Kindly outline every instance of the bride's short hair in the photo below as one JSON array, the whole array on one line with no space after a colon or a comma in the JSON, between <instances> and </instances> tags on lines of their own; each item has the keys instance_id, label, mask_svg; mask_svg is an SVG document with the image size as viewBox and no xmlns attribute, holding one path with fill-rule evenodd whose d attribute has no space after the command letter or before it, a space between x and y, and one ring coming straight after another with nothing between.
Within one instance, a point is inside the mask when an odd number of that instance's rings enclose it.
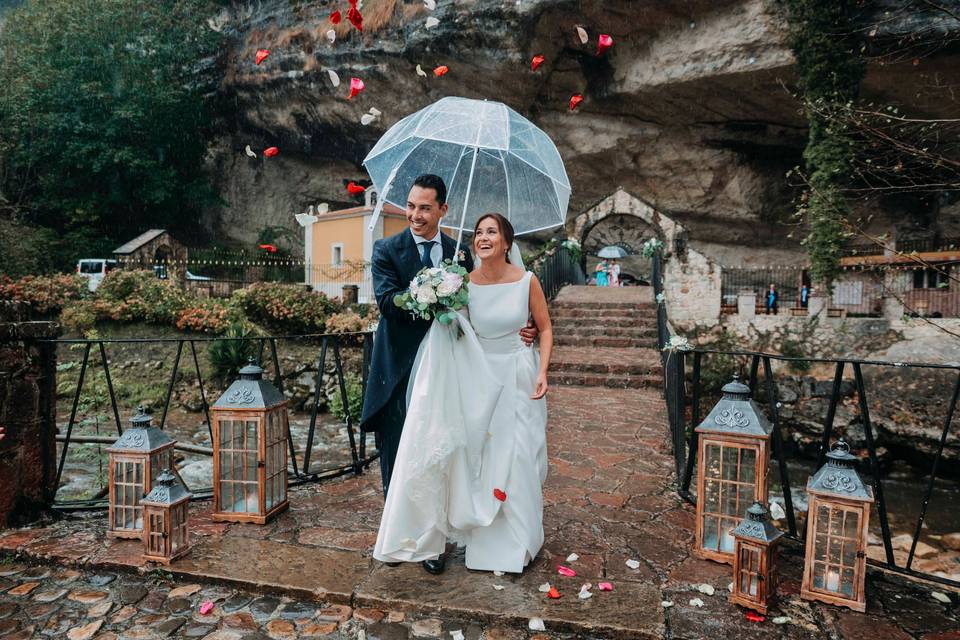
<instances>
[{"instance_id":1,"label":"bride's short hair","mask_svg":"<svg viewBox=\"0 0 960 640\"><path fill-rule=\"evenodd\" d=\"M489 218L496 220L500 233L503 237L506 244L507 252L507 262L510 263L509 252L513 245L515 233L512 225L508 219L500 213L494 212L488 212L479 217L475 225L474 234L475 238L481 222Z\"/></svg>"}]
</instances>

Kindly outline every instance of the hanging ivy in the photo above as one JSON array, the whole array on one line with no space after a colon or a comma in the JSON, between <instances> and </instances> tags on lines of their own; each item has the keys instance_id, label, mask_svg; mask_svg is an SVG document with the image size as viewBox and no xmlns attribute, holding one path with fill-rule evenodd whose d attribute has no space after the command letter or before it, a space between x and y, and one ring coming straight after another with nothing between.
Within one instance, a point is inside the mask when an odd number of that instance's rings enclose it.
<instances>
[{"instance_id":1,"label":"hanging ivy","mask_svg":"<svg viewBox=\"0 0 960 640\"><path fill-rule=\"evenodd\" d=\"M851 174L854 148L846 134L847 118L843 115L857 98L864 73L864 62L857 52L849 19L849 3L844 0L780 0L786 12L789 35L789 44L795 56L800 96L804 103L809 125L809 138L803 155L808 191L798 213L806 218L810 230L804 241L811 261L811 276L814 282L829 290L840 269L840 257L845 236L843 222L851 212L841 190Z\"/></svg>"}]
</instances>

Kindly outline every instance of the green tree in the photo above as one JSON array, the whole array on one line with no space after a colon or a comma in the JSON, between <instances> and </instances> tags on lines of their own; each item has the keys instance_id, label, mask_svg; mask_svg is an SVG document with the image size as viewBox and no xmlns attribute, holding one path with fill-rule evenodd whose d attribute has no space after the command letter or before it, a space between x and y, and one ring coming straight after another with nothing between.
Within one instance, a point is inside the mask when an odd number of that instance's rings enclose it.
<instances>
[{"instance_id":1,"label":"green tree","mask_svg":"<svg viewBox=\"0 0 960 640\"><path fill-rule=\"evenodd\" d=\"M35 0L8 12L0 26L0 200L15 208L26 222L53 230L59 238L61 267L78 257L77 252L100 251L148 226L189 228L201 207L214 196L202 167L207 143L214 131L216 71L215 58L220 36L206 25L212 6L205 0ZM104 246L90 245L97 238Z\"/></svg>"}]
</instances>

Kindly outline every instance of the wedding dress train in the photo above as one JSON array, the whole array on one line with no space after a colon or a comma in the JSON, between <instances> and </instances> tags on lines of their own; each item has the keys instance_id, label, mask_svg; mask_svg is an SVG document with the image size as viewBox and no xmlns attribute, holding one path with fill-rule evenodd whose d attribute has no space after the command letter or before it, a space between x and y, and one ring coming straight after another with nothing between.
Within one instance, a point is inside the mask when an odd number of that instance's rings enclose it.
<instances>
[{"instance_id":1,"label":"wedding dress train","mask_svg":"<svg viewBox=\"0 0 960 640\"><path fill-rule=\"evenodd\" d=\"M539 365L539 352L522 344L518 331L528 323L530 276L528 271L518 282L492 285L470 284L469 320L460 314L453 325L433 324L420 348L411 381L407 415L373 556L380 561L418 561L435 558L444 551L447 540L466 546L466 566L471 569L519 573L535 557L543 543L542 510L542 486L547 470L545 432L546 400L531 400Z\"/></svg>"}]
</instances>

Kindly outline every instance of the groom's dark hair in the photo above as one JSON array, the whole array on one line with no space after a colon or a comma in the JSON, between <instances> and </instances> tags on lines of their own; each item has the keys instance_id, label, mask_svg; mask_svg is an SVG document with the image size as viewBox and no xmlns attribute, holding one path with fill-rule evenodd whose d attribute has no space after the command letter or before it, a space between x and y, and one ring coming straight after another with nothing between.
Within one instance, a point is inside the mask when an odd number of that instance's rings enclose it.
<instances>
[{"instance_id":1,"label":"groom's dark hair","mask_svg":"<svg viewBox=\"0 0 960 640\"><path fill-rule=\"evenodd\" d=\"M442 178L433 174L423 174L414 179L413 185L426 189L431 189L435 190L437 203L442 205L446 202L447 192L447 188Z\"/></svg>"}]
</instances>

